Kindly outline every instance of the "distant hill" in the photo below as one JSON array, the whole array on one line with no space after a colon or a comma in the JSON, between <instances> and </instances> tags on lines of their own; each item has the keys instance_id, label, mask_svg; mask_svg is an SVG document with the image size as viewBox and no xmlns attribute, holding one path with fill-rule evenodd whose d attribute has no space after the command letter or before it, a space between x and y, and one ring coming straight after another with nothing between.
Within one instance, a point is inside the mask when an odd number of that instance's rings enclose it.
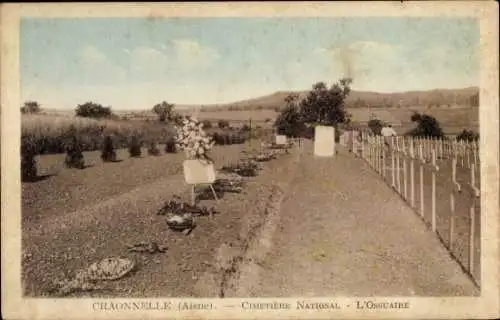
<instances>
[{"instance_id":1,"label":"distant hill","mask_svg":"<svg viewBox=\"0 0 500 320\"><path fill-rule=\"evenodd\" d=\"M383 93L363 91L352 91L346 101L347 108L385 107L389 107L400 108L422 106L476 106L473 101L479 94L478 86L459 89L440 89L425 91L415 91L395 93ZM306 97L308 91L281 91L268 95L232 103L217 105L204 105L202 110L210 111L276 109L284 107L284 100L288 95L293 93L299 95L299 99ZM188 108L191 106L182 106Z\"/></svg>"}]
</instances>

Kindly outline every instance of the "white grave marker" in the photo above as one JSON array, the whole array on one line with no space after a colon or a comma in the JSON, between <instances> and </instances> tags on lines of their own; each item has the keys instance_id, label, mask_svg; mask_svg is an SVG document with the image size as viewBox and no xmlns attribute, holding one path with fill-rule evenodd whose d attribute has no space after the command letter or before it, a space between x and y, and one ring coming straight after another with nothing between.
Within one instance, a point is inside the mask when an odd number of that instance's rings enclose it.
<instances>
[{"instance_id":1,"label":"white grave marker","mask_svg":"<svg viewBox=\"0 0 500 320\"><path fill-rule=\"evenodd\" d=\"M210 185L210 187L216 200L218 201L218 199L212 184L216 181L216 176L214 166L212 163L202 163L200 160L192 159L183 161L184 175L186 183L192 186L192 204L195 205L195 190L194 192L195 185L202 184L200 185L206 184Z\"/></svg>"},{"instance_id":2,"label":"white grave marker","mask_svg":"<svg viewBox=\"0 0 500 320\"><path fill-rule=\"evenodd\" d=\"M317 156L331 157L335 155L335 132L334 127L328 126L315 126L314 156Z\"/></svg>"},{"instance_id":3,"label":"white grave marker","mask_svg":"<svg viewBox=\"0 0 500 320\"><path fill-rule=\"evenodd\" d=\"M286 145L287 143L287 137L284 135L276 135L275 140L276 144L279 145Z\"/></svg>"}]
</instances>

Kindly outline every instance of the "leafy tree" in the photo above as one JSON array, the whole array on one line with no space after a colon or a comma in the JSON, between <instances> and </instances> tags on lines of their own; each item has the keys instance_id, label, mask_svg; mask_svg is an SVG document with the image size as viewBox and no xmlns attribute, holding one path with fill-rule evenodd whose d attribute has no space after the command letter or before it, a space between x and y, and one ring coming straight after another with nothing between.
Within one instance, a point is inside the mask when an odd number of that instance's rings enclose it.
<instances>
[{"instance_id":1,"label":"leafy tree","mask_svg":"<svg viewBox=\"0 0 500 320\"><path fill-rule=\"evenodd\" d=\"M172 120L173 118L173 109L174 105L172 104L167 103L166 101L162 101L162 102L155 105L152 110L155 113L159 116L159 121L161 122L165 122L168 118L168 120Z\"/></svg>"},{"instance_id":2,"label":"leafy tree","mask_svg":"<svg viewBox=\"0 0 500 320\"><path fill-rule=\"evenodd\" d=\"M414 113L411 117L411 121L418 123L417 127L408 133L413 136L428 137L439 138L443 138L444 134L440 125L438 121L434 117L427 115L418 113Z\"/></svg>"},{"instance_id":3,"label":"leafy tree","mask_svg":"<svg viewBox=\"0 0 500 320\"><path fill-rule=\"evenodd\" d=\"M479 134L471 130L464 129L456 138L456 139L460 141L460 140L472 142L473 141L478 141L479 139Z\"/></svg>"},{"instance_id":4,"label":"leafy tree","mask_svg":"<svg viewBox=\"0 0 500 320\"><path fill-rule=\"evenodd\" d=\"M77 106L75 110L76 116L82 117L97 118L108 118L112 115L111 108L112 107L103 107L102 105L92 102L87 102L85 103Z\"/></svg>"},{"instance_id":5,"label":"leafy tree","mask_svg":"<svg viewBox=\"0 0 500 320\"><path fill-rule=\"evenodd\" d=\"M370 119L367 124L370 129L374 135L381 135L381 131L384 125L382 121L378 119Z\"/></svg>"},{"instance_id":6,"label":"leafy tree","mask_svg":"<svg viewBox=\"0 0 500 320\"><path fill-rule=\"evenodd\" d=\"M287 136L292 137L296 137L300 135L304 132L305 126L303 120L303 116L301 115L298 103L298 94L289 94L285 99L285 103L286 105L275 121L274 126L276 129L278 134Z\"/></svg>"},{"instance_id":7,"label":"leafy tree","mask_svg":"<svg viewBox=\"0 0 500 320\"><path fill-rule=\"evenodd\" d=\"M35 114L41 112L41 108L38 102L34 101L26 101L21 109L21 113L26 114Z\"/></svg>"},{"instance_id":8,"label":"leafy tree","mask_svg":"<svg viewBox=\"0 0 500 320\"><path fill-rule=\"evenodd\" d=\"M300 102L300 112L305 123L315 123L323 125L331 125L337 128L339 123L348 123L350 119L350 115L345 108L345 100L351 91L350 86L352 80L348 78L343 78L329 88L327 86L324 82L320 82L313 85L312 89L305 98Z\"/></svg>"}]
</instances>

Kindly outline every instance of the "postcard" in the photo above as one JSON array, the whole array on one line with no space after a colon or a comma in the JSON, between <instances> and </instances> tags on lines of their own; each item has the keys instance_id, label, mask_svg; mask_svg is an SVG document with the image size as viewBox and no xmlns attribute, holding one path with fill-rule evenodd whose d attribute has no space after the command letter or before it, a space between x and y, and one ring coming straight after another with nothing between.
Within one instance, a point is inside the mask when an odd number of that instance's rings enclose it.
<instances>
[{"instance_id":1,"label":"postcard","mask_svg":"<svg viewBox=\"0 0 500 320\"><path fill-rule=\"evenodd\" d=\"M1 31L2 315L7 319L161 319L181 318L406 319L479 319L499 317L499 183L498 4L490 1L369 2L38 3L34 4L1 4Z\"/></svg>"}]
</instances>

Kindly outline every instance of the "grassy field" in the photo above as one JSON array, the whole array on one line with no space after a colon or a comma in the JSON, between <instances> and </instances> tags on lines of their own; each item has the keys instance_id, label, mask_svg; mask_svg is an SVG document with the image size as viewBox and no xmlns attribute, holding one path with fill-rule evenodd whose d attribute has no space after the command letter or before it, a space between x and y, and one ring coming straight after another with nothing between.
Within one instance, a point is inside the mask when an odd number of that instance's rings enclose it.
<instances>
[{"instance_id":1,"label":"grassy field","mask_svg":"<svg viewBox=\"0 0 500 320\"><path fill-rule=\"evenodd\" d=\"M77 136L80 140L84 151L100 150L105 135L112 136L117 149L127 147L132 137L137 136L146 147L151 143L164 143L175 136L175 129L171 124L159 123L156 119L152 120L102 120L58 115L23 115L21 124L22 130L22 147L33 144L38 154L65 153L65 145L71 137L71 126L75 128ZM250 123L243 121L229 121L230 128L222 130L217 127L217 121L210 121L212 127L206 130L210 135L215 133L229 137L221 143L227 144L238 143L242 140L247 140L250 136L254 138L268 136L271 131L271 124L262 122L252 122L252 132L241 132L241 127Z\"/></svg>"}]
</instances>

